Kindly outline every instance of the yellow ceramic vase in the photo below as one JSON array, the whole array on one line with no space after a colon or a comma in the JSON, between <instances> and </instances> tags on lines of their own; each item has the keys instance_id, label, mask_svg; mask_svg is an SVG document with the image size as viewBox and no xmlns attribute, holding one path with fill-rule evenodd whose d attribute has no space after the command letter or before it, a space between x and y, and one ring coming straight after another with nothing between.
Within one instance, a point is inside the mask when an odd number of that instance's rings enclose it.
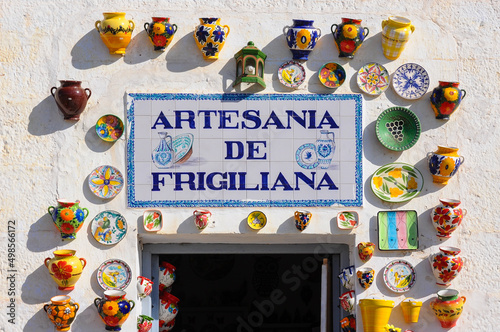
<instances>
[{"instance_id":1,"label":"yellow ceramic vase","mask_svg":"<svg viewBox=\"0 0 500 332\"><path fill-rule=\"evenodd\" d=\"M398 58L401 54L405 47L411 35L415 29L410 20L404 17L396 16L392 16L382 22L382 43L383 53L386 58L390 60L394 60Z\"/></svg>"},{"instance_id":2,"label":"yellow ceramic vase","mask_svg":"<svg viewBox=\"0 0 500 332\"><path fill-rule=\"evenodd\" d=\"M124 55L126 48L130 42L132 33L135 27L135 23L131 20L126 20L124 12L111 12L107 13L103 13L104 19L101 21L96 21L95 26L100 35L102 40L112 54Z\"/></svg>"},{"instance_id":3,"label":"yellow ceramic vase","mask_svg":"<svg viewBox=\"0 0 500 332\"><path fill-rule=\"evenodd\" d=\"M384 326L388 323L392 310L394 306L394 301L377 299L361 299L359 303L361 310L364 332L386 332Z\"/></svg>"},{"instance_id":4,"label":"yellow ceramic vase","mask_svg":"<svg viewBox=\"0 0 500 332\"><path fill-rule=\"evenodd\" d=\"M70 296L64 295L60 295L51 298L51 304L44 304L44 310L50 320L56 327L56 331L69 331L71 323L74 321L76 313L79 309L79 304L72 301Z\"/></svg>"},{"instance_id":5,"label":"yellow ceramic vase","mask_svg":"<svg viewBox=\"0 0 500 332\"><path fill-rule=\"evenodd\" d=\"M58 285L60 290L68 291L73 290L76 283L79 279L86 264L86 260L83 258L79 258L75 256L76 250L57 250L53 252L54 256L53 258L46 258L44 262L52 278Z\"/></svg>"},{"instance_id":6,"label":"yellow ceramic vase","mask_svg":"<svg viewBox=\"0 0 500 332\"><path fill-rule=\"evenodd\" d=\"M432 175L434 183L447 184L449 180L455 175L458 170L460 166L464 161L464 157L458 155L458 148L452 147L438 146L438 149L434 152L429 152L427 155L429 169Z\"/></svg>"},{"instance_id":7,"label":"yellow ceramic vase","mask_svg":"<svg viewBox=\"0 0 500 332\"><path fill-rule=\"evenodd\" d=\"M205 60L217 60L220 52L225 44L226 39L229 34L230 30L229 26L225 25L220 25L220 18L200 18L200 24L195 28L194 37L196 44L202 53Z\"/></svg>"}]
</instances>

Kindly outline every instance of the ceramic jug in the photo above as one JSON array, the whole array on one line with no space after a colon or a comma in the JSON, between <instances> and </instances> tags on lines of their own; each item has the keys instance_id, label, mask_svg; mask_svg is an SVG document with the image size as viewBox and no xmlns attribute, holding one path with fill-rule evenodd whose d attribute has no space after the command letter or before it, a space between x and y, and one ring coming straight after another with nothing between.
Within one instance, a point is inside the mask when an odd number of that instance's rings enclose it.
<instances>
[{"instance_id":1,"label":"ceramic jug","mask_svg":"<svg viewBox=\"0 0 500 332\"><path fill-rule=\"evenodd\" d=\"M217 60L220 52L224 46L226 39L230 32L229 26L220 24L220 18L199 18L200 24L195 28L194 37L197 47L201 50L204 60Z\"/></svg>"},{"instance_id":2,"label":"ceramic jug","mask_svg":"<svg viewBox=\"0 0 500 332\"><path fill-rule=\"evenodd\" d=\"M295 225L298 230L301 231L305 230L307 226L308 226L310 222L312 217L312 213L310 211L304 210L297 210L299 211L295 211L294 217L295 221Z\"/></svg>"},{"instance_id":3,"label":"ceramic jug","mask_svg":"<svg viewBox=\"0 0 500 332\"><path fill-rule=\"evenodd\" d=\"M457 277L460 272L462 268L464 263L463 259L459 256L460 252L461 252L459 248L446 246L439 247L440 252L433 254L429 256L429 261L434 275L437 280L436 284L442 286L449 286L453 280Z\"/></svg>"},{"instance_id":4,"label":"ceramic jug","mask_svg":"<svg viewBox=\"0 0 500 332\"><path fill-rule=\"evenodd\" d=\"M464 157L458 155L458 148L452 147L438 146L438 150L434 152L429 152L427 155L429 169L432 175L434 183L438 183L446 185L451 178L456 174L459 168L464 162Z\"/></svg>"},{"instance_id":5,"label":"ceramic jug","mask_svg":"<svg viewBox=\"0 0 500 332\"><path fill-rule=\"evenodd\" d=\"M410 37L415 29L410 20L404 17L398 16L392 16L382 22L382 43L383 53L386 58L390 60L395 60L400 56L404 49Z\"/></svg>"},{"instance_id":6,"label":"ceramic jug","mask_svg":"<svg viewBox=\"0 0 500 332\"><path fill-rule=\"evenodd\" d=\"M457 321L462 313L464 304L466 301L466 297L464 296L459 297L459 291L452 289L445 289L437 292L438 299L433 300L429 305L440 322L442 328L451 328L456 326Z\"/></svg>"},{"instance_id":7,"label":"ceramic jug","mask_svg":"<svg viewBox=\"0 0 500 332\"><path fill-rule=\"evenodd\" d=\"M144 28L150 40L154 47L154 51L164 51L168 46L172 40L177 30L177 25L169 23L170 18L160 17L152 17L152 23L144 23Z\"/></svg>"},{"instance_id":8,"label":"ceramic jug","mask_svg":"<svg viewBox=\"0 0 500 332\"><path fill-rule=\"evenodd\" d=\"M210 211L205 209L198 209L193 212L194 220L196 226L198 230L202 230L206 228L209 222L212 215Z\"/></svg>"},{"instance_id":9,"label":"ceramic jug","mask_svg":"<svg viewBox=\"0 0 500 332\"><path fill-rule=\"evenodd\" d=\"M120 331L122 326L129 316L135 305L134 301L125 299L126 292L119 290L106 290L104 293L104 298L95 298L94 303L101 319L106 325L105 329L109 331Z\"/></svg>"},{"instance_id":10,"label":"ceramic jug","mask_svg":"<svg viewBox=\"0 0 500 332\"><path fill-rule=\"evenodd\" d=\"M99 33L102 40L109 50L110 54L125 55L126 48L131 40L132 33L135 27L134 21L126 19L124 12L103 12L104 19L100 21L95 21L95 27Z\"/></svg>"},{"instance_id":11,"label":"ceramic jug","mask_svg":"<svg viewBox=\"0 0 500 332\"><path fill-rule=\"evenodd\" d=\"M173 140L171 136L166 132L157 132L161 139L159 145L153 150L152 155L152 160L156 167L160 169L166 169L172 167L175 161L175 153L173 147Z\"/></svg>"},{"instance_id":12,"label":"ceramic jug","mask_svg":"<svg viewBox=\"0 0 500 332\"><path fill-rule=\"evenodd\" d=\"M377 299L360 299L359 304L361 311L364 332L385 332L384 326L387 325L393 308L395 304L394 301L389 300Z\"/></svg>"},{"instance_id":13,"label":"ceramic jug","mask_svg":"<svg viewBox=\"0 0 500 332\"><path fill-rule=\"evenodd\" d=\"M176 277L175 272L176 268L172 265L166 262L162 262L160 263L159 272L159 288L160 292L162 292L168 288L171 287L174 282Z\"/></svg>"},{"instance_id":14,"label":"ceramic jug","mask_svg":"<svg viewBox=\"0 0 500 332\"><path fill-rule=\"evenodd\" d=\"M138 332L147 332L151 330L154 319L152 317L145 315L139 315L137 319L137 328Z\"/></svg>"},{"instance_id":15,"label":"ceramic jug","mask_svg":"<svg viewBox=\"0 0 500 332\"><path fill-rule=\"evenodd\" d=\"M313 20L307 20L293 19L293 26L284 26L283 32L288 46L293 56L293 60L308 60L308 56L312 51L321 35L321 29L313 27Z\"/></svg>"},{"instance_id":16,"label":"ceramic jug","mask_svg":"<svg viewBox=\"0 0 500 332\"><path fill-rule=\"evenodd\" d=\"M434 112L437 120L438 119L448 120L451 114L457 110L461 102L466 96L466 91L463 89L459 89L459 82L453 82L439 81L438 87L434 88L430 98L432 108Z\"/></svg>"},{"instance_id":17,"label":"ceramic jug","mask_svg":"<svg viewBox=\"0 0 500 332\"><path fill-rule=\"evenodd\" d=\"M66 295L59 295L51 298L51 304L45 304L43 308L51 322L55 325L57 331L69 331L71 323L74 321L76 314L80 307L78 303L72 301L71 297Z\"/></svg>"},{"instance_id":18,"label":"ceramic jug","mask_svg":"<svg viewBox=\"0 0 500 332\"><path fill-rule=\"evenodd\" d=\"M339 57L353 58L355 54L369 33L369 29L366 27L361 27L362 20L346 18L342 18L342 23L338 25L334 24L330 27L334 38L335 44L339 53Z\"/></svg>"},{"instance_id":19,"label":"ceramic jug","mask_svg":"<svg viewBox=\"0 0 500 332\"><path fill-rule=\"evenodd\" d=\"M84 258L79 258L75 256L76 252L75 250L66 250L57 250L53 252L54 256L53 258L46 258L44 261L45 266L47 267L52 278L58 285L59 290L69 291L74 289L74 286L81 276L82 272L85 267L87 262Z\"/></svg>"},{"instance_id":20,"label":"ceramic jug","mask_svg":"<svg viewBox=\"0 0 500 332\"><path fill-rule=\"evenodd\" d=\"M365 263L369 261L373 255L374 250L375 248L375 244L370 242L360 242L357 247L358 249L358 254L362 262Z\"/></svg>"},{"instance_id":21,"label":"ceramic jug","mask_svg":"<svg viewBox=\"0 0 500 332\"><path fill-rule=\"evenodd\" d=\"M334 132L330 132L326 130L320 130L320 137L316 141L316 147L319 164L320 168L324 169L328 169L332 160L336 147L335 140L335 136Z\"/></svg>"},{"instance_id":22,"label":"ceramic jug","mask_svg":"<svg viewBox=\"0 0 500 332\"><path fill-rule=\"evenodd\" d=\"M49 213L52 217L54 224L60 232L63 240L71 240L76 239L76 233L80 230L83 225L84 221L89 213L88 209L79 207L80 200L72 201L61 199L56 201L58 202L58 207L51 206L47 209Z\"/></svg>"},{"instance_id":23,"label":"ceramic jug","mask_svg":"<svg viewBox=\"0 0 500 332\"><path fill-rule=\"evenodd\" d=\"M178 313L178 305L179 299L168 292L163 292L160 297L159 319L167 323L175 319L175 318Z\"/></svg>"},{"instance_id":24,"label":"ceramic jug","mask_svg":"<svg viewBox=\"0 0 500 332\"><path fill-rule=\"evenodd\" d=\"M82 81L60 80L60 87L51 87L51 93L55 100L56 104L63 115L65 120L71 120L78 121L87 104L87 102L91 95L91 90L88 88L83 89L81 86Z\"/></svg>"},{"instance_id":25,"label":"ceramic jug","mask_svg":"<svg viewBox=\"0 0 500 332\"><path fill-rule=\"evenodd\" d=\"M457 207L461 204L461 200L451 199L440 199L441 204L434 208L431 212L431 220L434 226L437 231L437 236L441 238L450 238L452 233L456 230L461 223L463 219L467 214L467 210L464 208Z\"/></svg>"},{"instance_id":26,"label":"ceramic jug","mask_svg":"<svg viewBox=\"0 0 500 332\"><path fill-rule=\"evenodd\" d=\"M153 282L149 279L145 277L141 276L137 276L137 288L138 296L141 298L145 298L151 294Z\"/></svg>"}]
</instances>

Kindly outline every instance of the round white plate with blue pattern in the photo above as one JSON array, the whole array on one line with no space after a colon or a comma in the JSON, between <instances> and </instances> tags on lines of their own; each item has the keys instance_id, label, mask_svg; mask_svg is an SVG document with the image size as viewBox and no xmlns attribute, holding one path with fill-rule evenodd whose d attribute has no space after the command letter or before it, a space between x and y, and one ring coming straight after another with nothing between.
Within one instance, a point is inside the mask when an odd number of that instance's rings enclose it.
<instances>
[{"instance_id":1,"label":"round white plate with blue pattern","mask_svg":"<svg viewBox=\"0 0 500 332\"><path fill-rule=\"evenodd\" d=\"M415 100L420 98L428 91L429 85L429 76L426 70L421 66L415 63L406 63L401 66L394 72L392 80L392 85L395 92L402 98L410 100Z\"/></svg>"},{"instance_id":2,"label":"round white plate with blue pattern","mask_svg":"<svg viewBox=\"0 0 500 332\"><path fill-rule=\"evenodd\" d=\"M316 148L315 144L311 143L307 143L302 145L297 149L296 154L296 161L299 166L305 169L314 169L320 164L317 157Z\"/></svg>"}]
</instances>

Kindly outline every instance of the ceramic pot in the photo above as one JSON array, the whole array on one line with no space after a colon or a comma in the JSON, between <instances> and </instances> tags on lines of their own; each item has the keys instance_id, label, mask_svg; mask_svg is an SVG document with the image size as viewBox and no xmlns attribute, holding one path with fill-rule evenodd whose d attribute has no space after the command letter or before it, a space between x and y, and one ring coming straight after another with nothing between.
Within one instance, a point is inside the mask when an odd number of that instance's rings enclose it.
<instances>
[{"instance_id":1,"label":"ceramic pot","mask_svg":"<svg viewBox=\"0 0 500 332\"><path fill-rule=\"evenodd\" d=\"M172 40L177 30L177 25L169 23L170 18L160 17L152 17L152 23L144 23L144 28L150 40L154 47L154 51L164 51L168 46Z\"/></svg>"},{"instance_id":2,"label":"ceramic pot","mask_svg":"<svg viewBox=\"0 0 500 332\"><path fill-rule=\"evenodd\" d=\"M364 332L385 332L384 326L388 323L392 310L394 306L394 301L378 299L360 299L359 304L361 311Z\"/></svg>"},{"instance_id":3,"label":"ceramic pot","mask_svg":"<svg viewBox=\"0 0 500 332\"><path fill-rule=\"evenodd\" d=\"M349 315L345 317L340 321L342 332L356 332L356 319L354 315Z\"/></svg>"},{"instance_id":4,"label":"ceramic pot","mask_svg":"<svg viewBox=\"0 0 500 332\"><path fill-rule=\"evenodd\" d=\"M160 297L160 302L159 317L160 321L169 322L175 319L175 318L178 313L178 305L179 299L168 292L164 292Z\"/></svg>"},{"instance_id":5,"label":"ceramic pot","mask_svg":"<svg viewBox=\"0 0 500 332\"><path fill-rule=\"evenodd\" d=\"M438 150L434 152L429 152L427 155L429 169L432 175L434 183L438 183L446 185L451 178L456 174L459 168L464 162L464 157L458 155L458 148L452 147L438 146Z\"/></svg>"},{"instance_id":6,"label":"ceramic pot","mask_svg":"<svg viewBox=\"0 0 500 332\"><path fill-rule=\"evenodd\" d=\"M439 81L439 86L434 89L430 97L431 105L437 119L448 120L450 115L457 110L461 102L466 95L466 91L458 88L460 83L456 82L451 82Z\"/></svg>"},{"instance_id":7,"label":"ceramic pot","mask_svg":"<svg viewBox=\"0 0 500 332\"><path fill-rule=\"evenodd\" d=\"M133 309L135 305L134 301L125 299L126 292L119 290L106 290L104 293L104 298L95 298L94 303L97 309L98 313L105 325L105 329L109 331L120 331L123 324L127 319L130 313Z\"/></svg>"},{"instance_id":8,"label":"ceramic pot","mask_svg":"<svg viewBox=\"0 0 500 332\"><path fill-rule=\"evenodd\" d=\"M79 204L79 200L74 201L62 200L57 200L58 204L57 208L51 205L47 210L52 217L54 224L60 232L63 240L71 240L76 239L76 233L80 230L83 225L84 221L89 213L88 209L84 208L80 208Z\"/></svg>"},{"instance_id":9,"label":"ceramic pot","mask_svg":"<svg viewBox=\"0 0 500 332\"><path fill-rule=\"evenodd\" d=\"M467 210L458 207L462 201L454 199L440 199L441 204L434 208L431 212L431 220L438 233L437 232L437 236L441 238L450 238L452 233L456 230L461 223L463 219L467 214Z\"/></svg>"},{"instance_id":10,"label":"ceramic pot","mask_svg":"<svg viewBox=\"0 0 500 332\"><path fill-rule=\"evenodd\" d=\"M354 288L355 273L355 269L354 265L348 267L343 269L341 274L338 276L344 288L351 290Z\"/></svg>"},{"instance_id":11,"label":"ceramic pot","mask_svg":"<svg viewBox=\"0 0 500 332\"><path fill-rule=\"evenodd\" d=\"M229 26L225 25L220 25L220 18L199 18L200 24L195 28L194 37L197 47L201 50L204 60L217 60L221 51L230 32Z\"/></svg>"},{"instance_id":12,"label":"ceramic pot","mask_svg":"<svg viewBox=\"0 0 500 332\"><path fill-rule=\"evenodd\" d=\"M347 57L352 59L359 48L369 33L369 29L366 27L361 27L362 20L346 18L342 18L342 23L338 25L334 24L330 27L334 38L335 44L339 53L339 57Z\"/></svg>"},{"instance_id":13,"label":"ceramic pot","mask_svg":"<svg viewBox=\"0 0 500 332\"><path fill-rule=\"evenodd\" d=\"M405 47L410 37L415 29L410 20L404 17L396 16L392 16L382 22L382 45L383 53L386 58L390 60L394 60L398 58L401 54Z\"/></svg>"},{"instance_id":14,"label":"ceramic pot","mask_svg":"<svg viewBox=\"0 0 500 332\"><path fill-rule=\"evenodd\" d=\"M459 291L452 289L448 289L446 290L442 290L437 292L438 299L433 300L430 304L430 306L434 312L434 313L440 322L442 328L450 328L456 326L456 323L463 311L463 307L466 300L465 296L458 297Z\"/></svg>"},{"instance_id":15,"label":"ceramic pot","mask_svg":"<svg viewBox=\"0 0 500 332\"><path fill-rule=\"evenodd\" d=\"M375 244L371 242L360 242L357 247L358 247L358 253L360 258L363 263L365 263L369 261L373 255L373 253L375 248Z\"/></svg>"},{"instance_id":16,"label":"ceramic pot","mask_svg":"<svg viewBox=\"0 0 500 332\"><path fill-rule=\"evenodd\" d=\"M202 230L205 229L210 221L211 213L209 210L202 209L198 209L193 212L195 224L198 230Z\"/></svg>"},{"instance_id":17,"label":"ceramic pot","mask_svg":"<svg viewBox=\"0 0 500 332\"><path fill-rule=\"evenodd\" d=\"M310 222L312 217L312 213L310 211L302 210L298 210L300 211L295 211L294 218L295 216L295 225L298 230L301 231L305 230L307 226L308 226Z\"/></svg>"},{"instance_id":18,"label":"ceramic pot","mask_svg":"<svg viewBox=\"0 0 500 332\"><path fill-rule=\"evenodd\" d=\"M51 298L51 304L45 304L43 308L51 322L55 325L57 331L69 331L71 323L74 321L76 313L79 309L79 304L72 301L70 296L64 295L60 295Z\"/></svg>"},{"instance_id":19,"label":"ceramic pot","mask_svg":"<svg viewBox=\"0 0 500 332\"><path fill-rule=\"evenodd\" d=\"M463 259L459 256L460 252L460 249L455 247L441 246L443 247L439 247L440 252L430 255L429 259L434 276L437 280L436 284L442 286L449 286L452 280L456 278L460 272L462 268L464 263Z\"/></svg>"},{"instance_id":20,"label":"ceramic pot","mask_svg":"<svg viewBox=\"0 0 500 332\"><path fill-rule=\"evenodd\" d=\"M351 314L353 314L355 301L355 293L354 289L344 293L339 297L340 301L340 304L342 308L343 309Z\"/></svg>"},{"instance_id":21,"label":"ceramic pot","mask_svg":"<svg viewBox=\"0 0 500 332\"><path fill-rule=\"evenodd\" d=\"M110 54L125 55L126 48L131 40L132 33L135 27L135 23L131 20L126 20L124 12L107 12L103 13L104 19L101 21L96 21L95 26L102 40L109 50Z\"/></svg>"},{"instance_id":22,"label":"ceramic pot","mask_svg":"<svg viewBox=\"0 0 500 332\"><path fill-rule=\"evenodd\" d=\"M401 306L403 313L404 318L406 323L417 323L418 321L420 311L422 306L422 302L421 301L417 301L413 298L407 298L401 302Z\"/></svg>"},{"instance_id":23,"label":"ceramic pot","mask_svg":"<svg viewBox=\"0 0 500 332\"><path fill-rule=\"evenodd\" d=\"M307 60L310 53L316 45L317 41L321 35L321 29L313 27L313 20L307 20L293 19L293 26L284 26L283 32L286 38L287 44L289 48L292 53L294 60Z\"/></svg>"},{"instance_id":24,"label":"ceramic pot","mask_svg":"<svg viewBox=\"0 0 500 332\"><path fill-rule=\"evenodd\" d=\"M63 114L65 120L71 120L78 121L81 113L83 112L91 95L91 90L88 88L83 89L81 86L82 81L60 80L60 87L51 87L51 93L59 109Z\"/></svg>"},{"instance_id":25,"label":"ceramic pot","mask_svg":"<svg viewBox=\"0 0 500 332\"><path fill-rule=\"evenodd\" d=\"M159 332L167 332L171 331L174 327L175 323L175 319L172 320L168 322L166 322L160 319L159 322Z\"/></svg>"},{"instance_id":26,"label":"ceramic pot","mask_svg":"<svg viewBox=\"0 0 500 332\"><path fill-rule=\"evenodd\" d=\"M367 289L370 287L374 280L374 276L375 272L372 268L368 267L363 267L365 268L359 268L357 272L357 278L360 285L363 289Z\"/></svg>"},{"instance_id":27,"label":"ceramic pot","mask_svg":"<svg viewBox=\"0 0 500 332\"><path fill-rule=\"evenodd\" d=\"M159 276L159 291L162 292L167 288L171 286L174 282L176 277L175 272L176 268L172 265L166 262L162 262L160 263Z\"/></svg>"},{"instance_id":28,"label":"ceramic pot","mask_svg":"<svg viewBox=\"0 0 500 332\"><path fill-rule=\"evenodd\" d=\"M151 330L154 319L152 317L145 315L139 315L137 319L137 328L138 332L147 332Z\"/></svg>"},{"instance_id":29,"label":"ceramic pot","mask_svg":"<svg viewBox=\"0 0 500 332\"><path fill-rule=\"evenodd\" d=\"M319 164L321 169L329 169L334 154L336 149L335 136L334 132L330 132L327 130L320 130L320 137L316 141L316 147L318 159Z\"/></svg>"},{"instance_id":30,"label":"ceramic pot","mask_svg":"<svg viewBox=\"0 0 500 332\"><path fill-rule=\"evenodd\" d=\"M47 267L52 278L58 285L59 290L69 291L74 289L74 286L81 276L83 270L88 262L83 258L79 258L75 256L76 250L66 250L57 250L53 252L54 256L53 258L46 258L44 261L45 266Z\"/></svg>"},{"instance_id":31,"label":"ceramic pot","mask_svg":"<svg viewBox=\"0 0 500 332\"><path fill-rule=\"evenodd\" d=\"M138 296L141 298L145 298L151 294L153 282L149 279L145 277L141 276L137 276L137 288Z\"/></svg>"}]
</instances>

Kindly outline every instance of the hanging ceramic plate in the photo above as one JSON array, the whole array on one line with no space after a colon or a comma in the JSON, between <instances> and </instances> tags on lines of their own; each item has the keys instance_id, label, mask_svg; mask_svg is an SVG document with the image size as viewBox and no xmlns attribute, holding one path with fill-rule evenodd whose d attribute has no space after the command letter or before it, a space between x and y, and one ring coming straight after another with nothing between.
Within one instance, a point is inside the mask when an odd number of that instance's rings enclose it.
<instances>
[{"instance_id":1,"label":"hanging ceramic plate","mask_svg":"<svg viewBox=\"0 0 500 332\"><path fill-rule=\"evenodd\" d=\"M407 63L399 67L394 73L392 80L392 85L395 92L404 99L413 100L421 98L427 91L429 87L429 75L423 67L414 63Z\"/></svg>"},{"instance_id":2,"label":"hanging ceramic plate","mask_svg":"<svg viewBox=\"0 0 500 332\"><path fill-rule=\"evenodd\" d=\"M115 168L111 166L107 165L96 167L89 176L89 185L90 189L96 196L101 198L108 199L115 197L124 187L124 179L121 172Z\"/></svg>"},{"instance_id":3,"label":"hanging ceramic plate","mask_svg":"<svg viewBox=\"0 0 500 332\"><path fill-rule=\"evenodd\" d=\"M385 268L383 274L384 282L389 289L395 292L400 293L407 292L414 284L416 280L416 276L415 271L412 265L408 262L404 260L396 260L389 263Z\"/></svg>"},{"instance_id":4,"label":"hanging ceramic plate","mask_svg":"<svg viewBox=\"0 0 500 332\"><path fill-rule=\"evenodd\" d=\"M311 143L307 143L302 145L297 149L296 154L296 161L298 165L305 169L314 169L320 164L317 157L316 148L315 144Z\"/></svg>"},{"instance_id":5,"label":"hanging ceramic plate","mask_svg":"<svg viewBox=\"0 0 500 332\"><path fill-rule=\"evenodd\" d=\"M112 245L117 243L121 241L125 236L127 232L127 224L125 218L119 213L115 211L108 210L100 213L96 215L92 221L91 226L91 231L93 236L96 241L102 244L108 245Z\"/></svg>"},{"instance_id":6,"label":"hanging ceramic plate","mask_svg":"<svg viewBox=\"0 0 500 332\"><path fill-rule=\"evenodd\" d=\"M291 61L286 62L281 65L278 70L278 77L280 82L284 85L291 88L297 88L304 82L306 77L306 73L303 66L299 62L291 60Z\"/></svg>"},{"instance_id":7,"label":"hanging ceramic plate","mask_svg":"<svg viewBox=\"0 0 500 332\"><path fill-rule=\"evenodd\" d=\"M359 216L357 212L355 211L342 211L337 214L337 225L339 229L346 230L350 230L357 227L359 222Z\"/></svg>"},{"instance_id":8,"label":"hanging ceramic plate","mask_svg":"<svg viewBox=\"0 0 500 332\"><path fill-rule=\"evenodd\" d=\"M380 114L376 122L376 135L382 145L391 150L396 151L402 151L411 148L419 139L421 131L421 126L418 117L409 109L402 107L391 107Z\"/></svg>"},{"instance_id":9,"label":"hanging ceramic plate","mask_svg":"<svg viewBox=\"0 0 500 332\"><path fill-rule=\"evenodd\" d=\"M115 289L116 290L122 290L126 288L130 283L132 274L129 265L123 261L119 259L109 259L102 263L99 267L97 271L97 280L100 286L105 290Z\"/></svg>"},{"instance_id":10,"label":"hanging ceramic plate","mask_svg":"<svg viewBox=\"0 0 500 332\"><path fill-rule=\"evenodd\" d=\"M146 210L143 214L143 219L144 229L147 231L152 232L156 232L161 230L162 226L162 214L160 210Z\"/></svg>"},{"instance_id":11,"label":"hanging ceramic plate","mask_svg":"<svg viewBox=\"0 0 500 332\"><path fill-rule=\"evenodd\" d=\"M257 230L259 230L263 228L267 223L267 218L265 214L263 212L259 211L254 211L249 214L247 218L247 222L250 228Z\"/></svg>"},{"instance_id":12,"label":"hanging ceramic plate","mask_svg":"<svg viewBox=\"0 0 500 332\"><path fill-rule=\"evenodd\" d=\"M379 95L386 90L389 86L390 79L389 74L386 68L380 64L376 63L368 63L359 69L357 76L357 83L361 91L369 95Z\"/></svg>"},{"instance_id":13,"label":"hanging ceramic plate","mask_svg":"<svg viewBox=\"0 0 500 332\"><path fill-rule=\"evenodd\" d=\"M341 86L345 81L346 75L344 68L339 64L333 62L327 63L323 65L319 71L318 76L320 81L325 87L332 88L337 88Z\"/></svg>"},{"instance_id":14,"label":"hanging ceramic plate","mask_svg":"<svg viewBox=\"0 0 500 332\"><path fill-rule=\"evenodd\" d=\"M186 133L175 136L172 143L175 154L175 159L174 163L179 163L179 164L183 163L188 160L192 153L192 148L194 136L190 133Z\"/></svg>"},{"instance_id":15,"label":"hanging ceramic plate","mask_svg":"<svg viewBox=\"0 0 500 332\"><path fill-rule=\"evenodd\" d=\"M372 175L371 182L371 189L376 196L385 201L395 203L404 202L410 200L418 195L422 190L424 181L421 172L416 168L408 164L402 163L390 163L381 167Z\"/></svg>"},{"instance_id":16,"label":"hanging ceramic plate","mask_svg":"<svg viewBox=\"0 0 500 332\"><path fill-rule=\"evenodd\" d=\"M95 126L97 135L103 140L109 142L114 142L119 139L122 135L124 130L124 126L122 120L118 117L112 114L108 114L103 116L99 118Z\"/></svg>"}]
</instances>

